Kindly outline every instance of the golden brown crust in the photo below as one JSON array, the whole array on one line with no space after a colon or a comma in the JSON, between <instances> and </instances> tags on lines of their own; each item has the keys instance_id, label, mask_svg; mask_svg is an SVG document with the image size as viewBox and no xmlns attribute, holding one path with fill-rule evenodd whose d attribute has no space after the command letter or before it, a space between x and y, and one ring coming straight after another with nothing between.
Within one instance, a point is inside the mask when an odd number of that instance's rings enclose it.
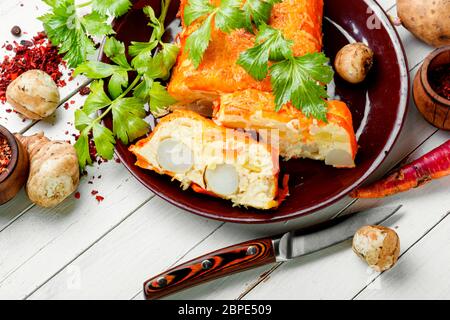
<instances>
[{"instance_id":1,"label":"golden brown crust","mask_svg":"<svg viewBox=\"0 0 450 320\"><path fill-rule=\"evenodd\" d=\"M295 119L299 121L299 127L304 128L309 128L315 122L320 126L325 126L326 123L307 117L290 103L284 106L280 111L276 112L275 107L274 97L272 93L249 89L228 94L223 94L214 103L214 110L213 114L216 122L228 127L250 129L256 130L268 128L264 126L260 127L255 126L251 118L258 114L260 118L266 119L268 121L272 120L276 123L284 124L285 125ZM327 102L328 106L328 112L327 116L328 124L335 124L345 130L350 138L352 154L352 158L355 159L357 151L357 142L353 127L352 114L344 102L334 100ZM231 122L235 119L240 119L241 123ZM305 135L304 139L309 138ZM308 132L303 133L308 135Z\"/></svg>"},{"instance_id":2,"label":"golden brown crust","mask_svg":"<svg viewBox=\"0 0 450 320\"><path fill-rule=\"evenodd\" d=\"M185 103L204 99L212 101L221 93L227 93L251 88L263 91L271 91L270 79L266 78L262 81L258 81L252 78L243 68L236 64L240 53L254 46L255 36L242 29L226 34L217 29L213 29L209 46L205 53L203 60L199 68L195 69L188 57L187 51L183 50L187 37L198 28L198 21L187 27L183 23L183 29L180 38L182 48L173 71L171 80L168 86L169 93L179 101ZM318 52L322 50L322 30L323 0L290 0L275 5L272 11L270 22L272 26L283 31L286 37L294 41L294 53L299 56L307 53ZM188 0L182 0L180 8L181 17Z\"/></svg>"}]
</instances>

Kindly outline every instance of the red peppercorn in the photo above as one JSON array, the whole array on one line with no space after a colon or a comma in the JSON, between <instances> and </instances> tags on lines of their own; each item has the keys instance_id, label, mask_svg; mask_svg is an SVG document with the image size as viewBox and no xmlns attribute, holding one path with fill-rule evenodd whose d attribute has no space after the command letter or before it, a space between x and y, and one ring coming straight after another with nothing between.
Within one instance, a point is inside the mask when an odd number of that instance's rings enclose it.
<instances>
[{"instance_id":1,"label":"red peppercorn","mask_svg":"<svg viewBox=\"0 0 450 320\"><path fill-rule=\"evenodd\" d=\"M89 87L84 87L79 90L80 95L84 96L89 95L91 91Z\"/></svg>"},{"instance_id":2,"label":"red peppercorn","mask_svg":"<svg viewBox=\"0 0 450 320\"><path fill-rule=\"evenodd\" d=\"M11 30L12 35L17 36L15 37L20 37L22 33L22 31L20 27L18 26L14 26Z\"/></svg>"}]
</instances>

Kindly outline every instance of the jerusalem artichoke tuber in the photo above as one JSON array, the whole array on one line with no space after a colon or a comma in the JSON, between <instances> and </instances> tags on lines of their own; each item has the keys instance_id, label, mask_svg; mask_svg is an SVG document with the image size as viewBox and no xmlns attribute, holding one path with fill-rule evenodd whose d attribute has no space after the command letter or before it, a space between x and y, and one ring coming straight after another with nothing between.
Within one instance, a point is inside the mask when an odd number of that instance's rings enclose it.
<instances>
[{"instance_id":1,"label":"jerusalem artichoke tuber","mask_svg":"<svg viewBox=\"0 0 450 320\"><path fill-rule=\"evenodd\" d=\"M79 183L79 170L78 161L75 149L71 144L61 141L52 141L45 137L43 133L39 133L32 136L26 137L19 135L17 136L22 143L27 148L30 159L30 173L26 187L27 194L32 202L42 207L51 208L59 204L71 194L75 191Z\"/></svg>"}]
</instances>

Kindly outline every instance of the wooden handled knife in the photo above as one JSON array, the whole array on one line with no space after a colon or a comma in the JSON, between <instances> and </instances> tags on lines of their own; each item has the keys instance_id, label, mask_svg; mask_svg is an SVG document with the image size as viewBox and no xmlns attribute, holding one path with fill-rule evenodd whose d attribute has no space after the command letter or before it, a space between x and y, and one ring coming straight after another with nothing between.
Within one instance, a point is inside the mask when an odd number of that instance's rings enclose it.
<instances>
[{"instance_id":1,"label":"wooden handled knife","mask_svg":"<svg viewBox=\"0 0 450 320\"><path fill-rule=\"evenodd\" d=\"M402 206L396 208L390 207L373 209L336 220L333 224L314 232L307 233L303 230L292 231L279 236L249 241L210 253L175 267L149 280L144 283L144 292L146 299L151 300L157 299L194 286L228 275L276 262L286 261L313 253L350 239L360 227L368 225L378 225L394 215Z\"/></svg>"}]
</instances>

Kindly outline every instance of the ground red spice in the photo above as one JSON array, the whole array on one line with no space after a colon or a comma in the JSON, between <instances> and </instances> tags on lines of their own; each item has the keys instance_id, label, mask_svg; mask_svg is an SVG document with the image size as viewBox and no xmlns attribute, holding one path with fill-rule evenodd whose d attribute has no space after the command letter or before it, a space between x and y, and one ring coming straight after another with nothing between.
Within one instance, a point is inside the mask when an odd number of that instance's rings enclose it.
<instances>
[{"instance_id":1,"label":"ground red spice","mask_svg":"<svg viewBox=\"0 0 450 320\"><path fill-rule=\"evenodd\" d=\"M80 199L81 197L81 196L80 192L76 192L74 195L74 196L76 199Z\"/></svg>"},{"instance_id":2,"label":"ground red spice","mask_svg":"<svg viewBox=\"0 0 450 320\"><path fill-rule=\"evenodd\" d=\"M0 175L7 170L7 168L11 160L12 155L12 151L10 146L6 138L0 136Z\"/></svg>"},{"instance_id":3,"label":"ground red spice","mask_svg":"<svg viewBox=\"0 0 450 320\"><path fill-rule=\"evenodd\" d=\"M97 194L96 199L99 203L103 201L104 199L104 197L98 195Z\"/></svg>"},{"instance_id":4,"label":"ground red spice","mask_svg":"<svg viewBox=\"0 0 450 320\"><path fill-rule=\"evenodd\" d=\"M6 55L0 65L0 102L5 104L6 98L6 90L9 84L24 72L34 69L39 69L49 74L58 85L58 86L62 87L66 85L65 81L61 80L62 74L60 70L60 66L66 66L61 56L58 52L58 48L53 46L43 32L39 32L31 41L27 40L24 40L19 43L8 44L3 46L7 50L12 51L16 54L11 57Z\"/></svg>"},{"instance_id":5,"label":"ground red spice","mask_svg":"<svg viewBox=\"0 0 450 320\"><path fill-rule=\"evenodd\" d=\"M450 64L446 64L431 70L429 74L429 78L430 84L434 91L442 97L450 101Z\"/></svg>"}]
</instances>

